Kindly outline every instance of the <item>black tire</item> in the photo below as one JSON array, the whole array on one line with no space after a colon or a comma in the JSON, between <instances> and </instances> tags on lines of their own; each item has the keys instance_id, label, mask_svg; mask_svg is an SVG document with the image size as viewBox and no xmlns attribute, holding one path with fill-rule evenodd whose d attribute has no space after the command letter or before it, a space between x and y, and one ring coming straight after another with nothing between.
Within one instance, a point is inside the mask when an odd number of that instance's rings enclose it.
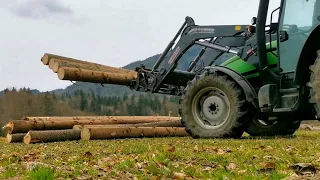
<instances>
[{"instance_id":1,"label":"black tire","mask_svg":"<svg viewBox=\"0 0 320 180\"><path fill-rule=\"evenodd\" d=\"M207 71L204 74L197 76L191 81L190 80L181 97L179 112L181 117L181 121L187 132L194 138L241 138L248 120L253 118L248 118L249 113L249 104L246 100L245 95L241 88L232 79ZM201 92L205 94L205 90L209 90L211 95L201 96ZM203 125L204 117L206 117L207 121L205 121L211 125L205 126ZM206 110L199 106L200 102L203 106L205 104ZM201 111L202 113L202 117L200 117ZM211 120L208 121L208 116Z\"/></svg>"},{"instance_id":2,"label":"black tire","mask_svg":"<svg viewBox=\"0 0 320 180\"><path fill-rule=\"evenodd\" d=\"M310 79L308 83L307 82L307 86L309 90L309 103L313 104L314 109L315 113L316 119L320 118L320 50L318 50L317 53L317 57L314 63L314 64L309 67L310 75Z\"/></svg>"},{"instance_id":3,"label":"black tire","mask_svg":"<svg viewBox=\"0 0 320 180\"><path fill-rule=\"evenodd\" d=\"M271 122L268 123L268 122L261 120L256 119L258 118L254 118L249 124L247 129L246 132L251 136L284 136L293 135L300 126L301 122L300 120L287 121L279 120L275 120Z\"/></svg>"}]
</instances>

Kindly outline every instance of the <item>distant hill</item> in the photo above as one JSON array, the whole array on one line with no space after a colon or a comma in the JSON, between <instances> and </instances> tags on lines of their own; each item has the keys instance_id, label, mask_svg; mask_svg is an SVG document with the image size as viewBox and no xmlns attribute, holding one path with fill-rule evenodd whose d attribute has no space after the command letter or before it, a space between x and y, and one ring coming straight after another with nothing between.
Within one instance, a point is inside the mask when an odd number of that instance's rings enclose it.
<instances>
[{"instance_id":1,"label":"distant hill","mask_svg":"<svg viewBox=\"0 0 320 180\"><path fill-rule=\"evenodd\" d=\"M64 89L60 89L52 91L58 94L72 94L78 90L81 90L87 93L89 93L93 92L97 95L102 96L121 96L125 94L137 94L135 95L141 94L141 92L137 92L127 87L115 85L104 85L104 87L99 84L80 82L78 82L74 84L69 86ZM201 49L201 47L199 46L193 46L184 54L178 64L177 69L180 70L186 70L189 65L193 59L197 56ZM158 54L145 59L146 60L135 61L123 67L124 68L134 70L134 69L142 64L146 66L146 68L152 68L160 56L162 54ZM219 64L225 60L231 57L230 53L225 55L225 56L219 58L216 62L216 64ZM160 67L162 67L164 63L168 63L168 57L170 57L172 53L172 51L168 53L168 54L164 61L160 64Z\"/></svg>"}]
</instances>

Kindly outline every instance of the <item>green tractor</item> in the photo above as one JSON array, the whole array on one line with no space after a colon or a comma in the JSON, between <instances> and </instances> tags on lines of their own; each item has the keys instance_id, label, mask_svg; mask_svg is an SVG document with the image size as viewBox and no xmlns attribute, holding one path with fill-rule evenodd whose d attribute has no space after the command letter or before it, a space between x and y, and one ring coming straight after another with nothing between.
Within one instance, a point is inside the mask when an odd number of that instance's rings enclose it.
<instances>
[{"instance_id":1,"label":"green tractor","mask_svg":"<svg viewBox=\"0 0 320 180\"><path fill-rule=\"evenodd\" d=\"M319 120L320 114L320 0L304 0L296 1L282 0L278 8L272 11L270 22L267 22L269 0L260 0L257 17L252 18L251 25L197 26L191 17L187 17L177 34L167 47L151 70L142 66L137 68L138 78L132 84L132 88L138 91L175 95L180 96L180 112L181 120L187 131L193 138L240 138L245 131L252 136L292 135L299 127L302 120ZM186 71L176 70L178 62L188 49L194 45L204 46L199 54L192 62ZM219 65L214 64L215 60L225 53L230 53L234 56ZM205 66L199 71L195 67L200 61ZM168 62L162 63L169 51L171 52ZM278 12L277 22L273 22L275 12ZM174 48L170 51L179 35L180 39Z\"/></svg>"}]
</instances>

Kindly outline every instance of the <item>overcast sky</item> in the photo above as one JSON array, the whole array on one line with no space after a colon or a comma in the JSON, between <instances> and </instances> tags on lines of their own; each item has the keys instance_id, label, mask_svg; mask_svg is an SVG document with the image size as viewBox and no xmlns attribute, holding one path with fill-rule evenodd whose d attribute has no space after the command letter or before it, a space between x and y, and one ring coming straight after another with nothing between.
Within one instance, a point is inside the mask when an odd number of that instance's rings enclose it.
<instances>
[{"instance_id":1,"label":"overcast sky","mask_svg":"<svg viewBox=\"0 0 320 180\"><path fill-rule=\"evenodd\" d=\"M40 57L47 52L108 65L117 67L121 67L133 61L146 59L151 56L162 52L184 21L185 16L192 16L198 25L249 24L252 16L257 15L258 0L213 0L203 0L199 1L189 0L111 0L11 0L0 0L0 90L9 87L29 87L44 91L67 87L71 82L59 80L55 74L40 62ZM272 8L276 8L279 0L273 0Z\"/></svg>"}]
</instances>

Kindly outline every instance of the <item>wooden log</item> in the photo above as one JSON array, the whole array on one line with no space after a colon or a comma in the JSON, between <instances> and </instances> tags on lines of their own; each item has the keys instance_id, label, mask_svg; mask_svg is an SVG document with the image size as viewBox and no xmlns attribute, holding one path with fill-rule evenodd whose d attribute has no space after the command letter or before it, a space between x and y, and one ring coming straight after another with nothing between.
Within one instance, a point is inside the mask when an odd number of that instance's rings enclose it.
<instances>
[{"instance_id":1,"label":"wooden log","mask_svg":"<svg viewBox=\"0 0 320 180\"><path fill-rule=\"evenodd\" d=\"M76 59L63 56L61 56L49 53L45 53L41 59L42 63L45 65L49 65L51 59L54 58L64 60L73 61L77 61Z\"/></svg>"},{"instance_id":2,"label":"wooden log","mask_svg":"<svg viewBox=\"0 0 320 180\"><path fill-rule=\"evenodd\" d=\"M83 61L75 62L71 62L67 60L62 60L53 58L50 62L51 63L53 63L52 68L53 72L57 73L59 69L59 68L66 67L77 68L89 70L102 71L107 72L120 73L124 74L127 73L135 75L137 72L132 70L120 68L113 67L99 64L95 63L87 62L89 63L83 63ZM50 68L50 65L49 66Z\"/></svg>"},{"instance_id":3,"label":"wooden log","mask_svg":"<svg viewBox=\"0 0 320 180\"><path fill-rule=\"evenodd\" d=\"M129 74L111 73L100 71L89 70L76 68L67 67L63 67L59 69L57 73L60 80L66 80L75 81L88 82L95 83L108 84L123 85L127 86L131 85L132 81L137 79L137 75Z\"/></svg>"},{"instance_id":4,"label":"wooden log","mask_svg":"<svg viewBox=\"0 0 320 180\"><path fill-rule=\"evenodd\" d=\"M34 131L32 130L27 133L22 141L26 144L36 143L53 142L73 140L79 140L81 137L81 130L77 130L70 129L66 130L52 130L38 131Z\"/></svg>"},{"instance_id":5,"label":"wooden log","mask_svg":"<svg viewBox=\"0 0 320 180\"><path fill-rule=\"evenodd\" d=\"M73 126L73 129L93 128L100 128L117 127L183 127L180 120L175 120L173 121L164 121L154 122L146 123L128 124L120 124L102 125L77 125Z\"/></svg>"},{"instance_id":6,"label":"wooden log","mask_svg":"<svg viewBox=\"0 0 320 180\"><path fill-rule=\"evenodd\" d=\"M26 134L24 133L19 133L15 134L7 134L6 139L7 142L10 143L19 142L23 142L23 139Z\"/></svg>"},{"instance_id":7,"label":"wooden log","mask_svg":"<svg viewBox=\"0 0 320 180\"><path fill-rule=\"evenodd\" d=\"M72 129L74 125L95 125L118 124L133 124L150 122L163 121L168 121L177 120L177 117L167 117L163 118L155 116L154 117L150 116L140 116L142 117L137 116L133 117L127 116L104 116L100 117L88 117L81 119L82 118L77 119L76 117L50 117L47 119L37 119L34 117L29 120L21 120L11 121L5 126L4 131L11 134L16 133L26 133L30 130L55 130Z\"/></svg>"},{"instance_id":8,"label":"wooden log","mask_svg":"<svg viewBox=\"0 0 320 180\"><path fill-rule=\"evenodd\" d=\"M126 138L151 137L177 137L188 136L188 134L185 130L184 128L176 127L123 127L106 127L104 128L83 128L81 131L81 139L85 140L104 139Z\"/></svg>"},{"instance_id":9,"label":"wooden log","mask_svg":"<svg viewBox=\"0 0 320 180\"><path fill-rule=\"evenodd\" d=\"M40 130L45 128L44 123L41 122L43 121L34 121L16 120L11 120L2 128L3 132L4 132L8 134L22 133L26 133L30 130Z\"/></svg>"},{"instance_id":10,"label":"wooden log","mask_svg":"<svg viewBox=\"0 0 320 180\"><path fill-rule=\"evenodd\" d=\"M180 117L176 117L170 116L172 117L166 116L53 116L39 117L27 116L22 119L22 120L26 120L31 121L29 120L39 121L39 120L43 121L47 120L56 121L62 120L60 121L73 120L81 121L84 120L101 120L112 121L112 123L119 124L130 124L145 123L161 121L175 121L180 120Z\"/></svg>"}]
</instances>

